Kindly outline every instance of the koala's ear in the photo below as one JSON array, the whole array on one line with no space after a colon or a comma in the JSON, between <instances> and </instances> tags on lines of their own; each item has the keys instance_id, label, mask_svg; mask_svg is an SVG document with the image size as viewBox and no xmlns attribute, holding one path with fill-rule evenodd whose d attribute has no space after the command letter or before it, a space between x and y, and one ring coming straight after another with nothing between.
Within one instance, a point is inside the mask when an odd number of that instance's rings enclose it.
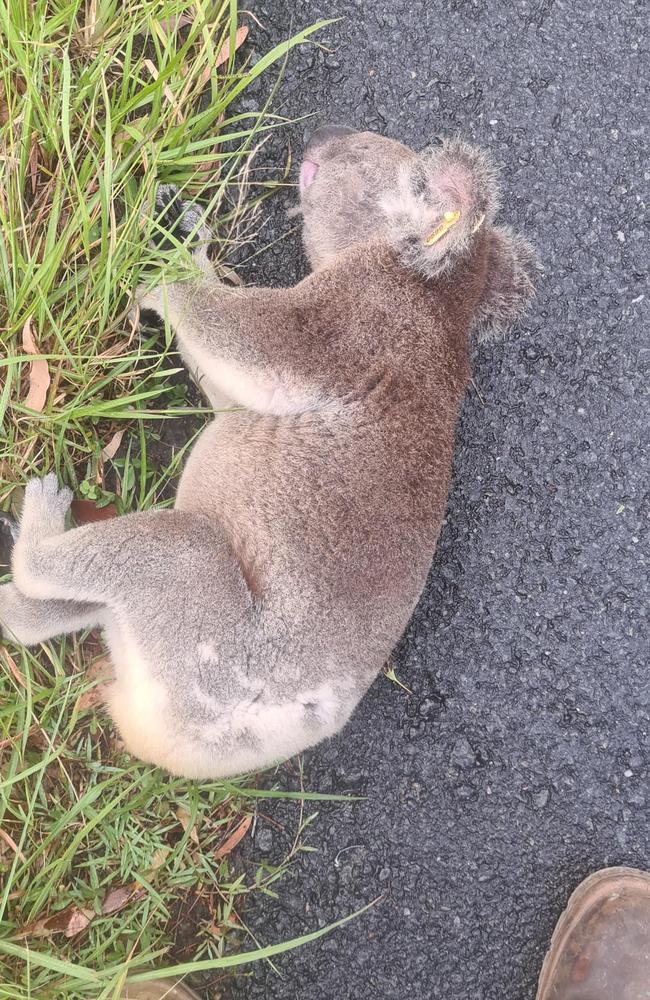
<instances>
[{"instance_id":1,"label":"koala's ear","mask_svg":"<svg viewBox=\"0 0 650 1000\"><path fill-rule=\"evenodd\" d=\"M490 225L498 209L499 199L495 168L490 158L482 151L458 139L444 140L441 146L428 150L403 166L396 191L382 200L382 206L387 216L387 236L396 248L403 264L429 277L444 273L470 250L474 235L483 227Z\"/></svg>"},{"instance_id":2,"label":"koala's ear","mask_svg":"<svg viewBox=\"0 0 650 1000\"><path fill-rule=\"evenodd\" d=\"M529 243L506 227L492 229L489 233L486 282L481 299L473 318L471 333L480 341L500 336L524 313L535 293L534 278L539 266L535 252Z\"/></svg>"}]
</instances>

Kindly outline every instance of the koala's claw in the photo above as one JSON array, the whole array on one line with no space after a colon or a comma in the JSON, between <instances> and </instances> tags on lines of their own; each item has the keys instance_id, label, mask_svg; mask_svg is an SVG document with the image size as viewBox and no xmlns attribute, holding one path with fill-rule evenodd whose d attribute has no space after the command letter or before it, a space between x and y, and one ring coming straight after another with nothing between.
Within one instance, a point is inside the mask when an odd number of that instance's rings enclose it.
<instances>
[{"instance_id":1,"label":"koala's claw","mask_svg":"<svg viewBox=\"0 0 650 1000\"><path fill-rule=\"evenodd\" d=\"M18 537L19 529L16 521L8 514L0 511L0 576L4 573L6 568L10 566L13 549ZM0 627L0 636L2 631Z\"/></svg>"},{"instance_id":2,"label":"koala's claw","mask_svg":"<svg viewBox=\"0 0 650 1000\"><path fill-rule=\"evenodd\" d=\"M194 204L183 200L177 187L171 184L160 184L157 190L155 198L156 220L160 228L152 238L152 243L162 249L169 250L173 248L173 243L168 237L169 233L177 242L189 242L192 246L209 241L211 233L204 223L204 216L201 210Z\"/></svg>"},{"instance_id":3,"label":"koala's claw","mask_svg":"<svg viewBox=\"0 0 650 1000\"><path fill-rule=\"evenodd\" d=\"M65 486L59 487L56 475L50 473L42 478L34 478L29 481L26 487L20 529L21 535L25 530L36 531L42 535L58 534L64 530L65 516L70 506L73 496L72 491Z\"/></svg>"}]
</instances>

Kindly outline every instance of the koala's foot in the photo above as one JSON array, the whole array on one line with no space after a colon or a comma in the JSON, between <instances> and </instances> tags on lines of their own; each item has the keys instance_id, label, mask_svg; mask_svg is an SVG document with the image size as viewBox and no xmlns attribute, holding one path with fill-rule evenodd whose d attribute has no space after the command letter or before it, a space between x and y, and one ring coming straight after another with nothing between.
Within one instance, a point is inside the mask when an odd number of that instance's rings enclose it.
<instances>
[{"instance_id":1,"label":"koala's foot","mask_svg":"<svg viewBox=\"0 0 650 1000\"><path fill-rule=\"evenodd\" d=\"M65 518L73 497L71 490L64 486L59 487L56 475L50 473L42 478L34 478L29 481L26 488L17 544L21 544L27 534L36 541L64 532Z\"/></svg>"},{"instance_id":2,"label":"koala's foot","mask_svg":"<svg viewBox=\"0 0 650 1000\"><path fill-rule=\"evenodd\" d=\"M65 516L72 500L72 492L66 487L59 487L55 474L49 474L41 479L32 479L27 484L20 521L19 533L14 547L13 558L13 575L16 586L27 595L36 598L49 597L53 595L43 591L37 582L44 545L51 539L62 534L65 528Z\"/></svg>"}]
</instances>

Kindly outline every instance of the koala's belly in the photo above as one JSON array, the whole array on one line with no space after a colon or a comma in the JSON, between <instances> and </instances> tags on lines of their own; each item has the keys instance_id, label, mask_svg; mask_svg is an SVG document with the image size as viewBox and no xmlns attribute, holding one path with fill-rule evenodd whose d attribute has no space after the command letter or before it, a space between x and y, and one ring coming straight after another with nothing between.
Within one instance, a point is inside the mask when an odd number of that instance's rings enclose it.
<instances>
[{"instance_id":1,"label":"koala's belly","mask_svg":"<svg viewBox=\"0 0 650 1000\"><path fill-rule=\"evenodd\" d=\"M176 503L177 508L204 513L219 520L232 533L251 535L261 539L270 533L275 543L304 544L304 536L318 533L320 526L337 519L338 513L332 507L334 495L341 494L341 460L358 465L353 456L342 456L337 430L313 415L308 419L266 417L245 410L221 414L207 427L192 450L180 481ZM365 474L362 469L346 475L355 479ZM291 528L292 535L285 537L286 528Z\"/></svg>"},{"instance_id":2,"label":"koala's belly","mask_svg":"<svg viewBox=\"0 0 650 1000\"><path fill-rule=\"evenodd\" d=\"M449 469L446 457L438 471L427 477L426 459L414 459L415 479L402 469L404 449L397 445L392 453L381 428L356 432L334 416L311 414L289 419L264 417L244 411L221 415L205 430L192 451L180 483L176 507L216 517L241 561L250 566L263 591L277 582L295 594L297 585L313 606L356 608L368 623L381 621L401 632L424 583L445 506Z\"/></svg>"}]
</instances>

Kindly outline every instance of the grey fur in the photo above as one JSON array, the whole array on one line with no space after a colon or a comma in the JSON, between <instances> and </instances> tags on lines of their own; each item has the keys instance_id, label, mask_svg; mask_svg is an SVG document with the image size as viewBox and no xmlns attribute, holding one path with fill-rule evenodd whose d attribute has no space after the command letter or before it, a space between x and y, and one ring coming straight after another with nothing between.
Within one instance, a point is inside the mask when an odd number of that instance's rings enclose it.
<instances>
[{"instance_id":1,"label":"grey fur","mask_svg":"<svg viewBox=\"0 0 650 1000\"><path fill-rule=\"evenodd\" d=\"M219 415L199 437L182 476L174 510L139 513L65 531L64 518L71 496L50 476L29 483L13 559L13 583L0 589L0 624L19 641L33 644L61 632L100 622L116 671L106 702L129 751L179 774L204 779L264 766L315 743L341 729L403 630L422 589L445 510L457 413L470 373L470 328L484 335L513 322L532 292L528 247L491 225L497 198L493 171L483 155L456 140L420 157L394 141L363 133L331 136L309 145L306 155L318 173L301 194L305 244L315 272L292 289L230 288L216 280L204 251L197 251L197 278L139 292L140 307L168 311L182 354L213 404L236 403L241 409ZM450 205L461 210L460 222L432 247L422 241ZM190 208L190 226L200 219Z\"/></svg>"}]
</instances>

